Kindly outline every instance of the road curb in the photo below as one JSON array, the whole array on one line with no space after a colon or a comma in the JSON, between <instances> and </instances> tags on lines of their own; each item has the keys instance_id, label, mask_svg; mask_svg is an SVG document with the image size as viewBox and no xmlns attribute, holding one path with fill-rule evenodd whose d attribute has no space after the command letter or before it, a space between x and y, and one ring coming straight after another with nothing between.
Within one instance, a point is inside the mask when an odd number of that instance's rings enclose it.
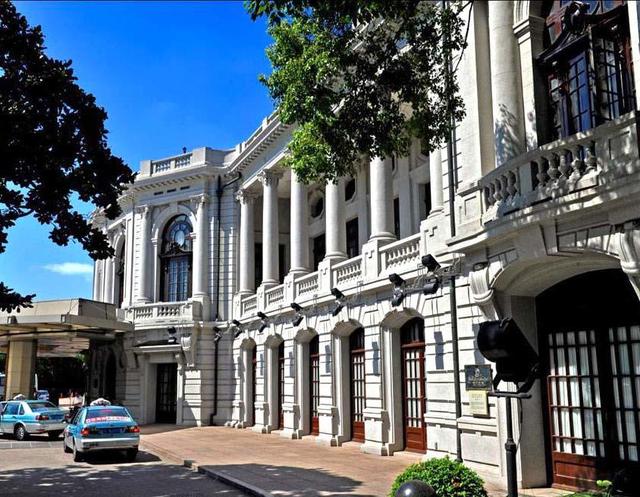
<instances>
[{"instance_id":1,"label":"road curb","mask_svg":"<svg viewBox=\"0 0 640 497\"><path fill-rule=\"evenodd\" d=\"M206 466L202 466L194 460L184 459L172 452L147 441L140 440L140 448L161 458L183 466L211 478L243 491L248 494L255 497L275 497L272 493L243 481L232 476L223 471L213 469Z\"/></svg>"}]
</instances>

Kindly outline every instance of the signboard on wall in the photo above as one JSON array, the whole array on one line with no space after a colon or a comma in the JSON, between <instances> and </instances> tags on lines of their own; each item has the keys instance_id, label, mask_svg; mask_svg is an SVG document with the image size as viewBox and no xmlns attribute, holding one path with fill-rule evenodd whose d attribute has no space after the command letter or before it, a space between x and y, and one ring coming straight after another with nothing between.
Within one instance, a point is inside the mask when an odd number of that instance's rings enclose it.
<instances>
[{"instance_id":1,"label":"signboard on wall","mask_svg":"<svg viewBox=\"0 0 640 497\"><path fill-rule=\"evenodd\" d=\"M467 391L480 390L488 392L492 389L492 371L490 365L465 365L465 387Z\"/></svg>"},{"instance_id":2,"label":"signboard on wall","mask_svg":"<svg viewBox=\"0 0 640 497\"><path fill-rule=\"evenodd\" d=\"M470 413L474 416L489 416L488 393L486 390L469 390L468 394Z\"/></svg>"}]
</instances>

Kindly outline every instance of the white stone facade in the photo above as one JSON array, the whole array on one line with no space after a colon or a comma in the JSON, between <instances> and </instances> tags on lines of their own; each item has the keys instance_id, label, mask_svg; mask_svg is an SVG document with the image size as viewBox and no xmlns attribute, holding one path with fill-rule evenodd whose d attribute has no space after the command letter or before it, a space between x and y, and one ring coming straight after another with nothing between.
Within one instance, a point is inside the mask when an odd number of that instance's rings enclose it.
<instances>
[{"instance_id":1,"label":"white stone facade","mask_svg":"<svg viewBox=\"0 0 640 497\"><path fill-rule=\"evenodd\" d=\"M327 185L304 185L280 165L291 131L272 114L251 137L232 150L199 149L169 159L143 162L139 176L122 201L123 217L109 223L96 217L95 224L106 230L124 264L124 276L118 276L119 259L96 263L94 299L115 302L122 295L121 316L136 323L136 332L123 338L117 395L144 422L155 422L157 364L177 363L177 424L223 424L296 439L314 432L318 442L336 446L355 437L350 337L355 330L364 329L364 398L362 451L388 456L407 447L405 373L406 349L400 330L408 323L422 323L425 341L420 352L423 404L420 423L424 429L425 457L461 454L463 460L488 478L503 481L504 406L490 397L488 417L471 415L463 375L464 365L485 363L474 342L480 321L513 316L536 349L540 338L535 300L548 288L577 275L607 268L623 272L640 296L640 164L636 108L608 122L554 141L545 140L545 95L536 61L543 49L543 2L476 2L470 19L469 44L459 64L461 90L467 115L457 126L455 142L425 156L416 142L408 157L368 160L358 165L358 175ZM544 387L540 381L522 412L519 458L519 481L529 487L555 482L549 449ZM165 225L182 213L192 225L191 297L179 302L162 302L160 250ZM429 253L452 272L435 294L408 293L400 305L392 306L394 288L388 277L397 273L409 287L423 285L427 272L420 260ZM636 81L640 81L637 2L628 2L632 59ZM324 235L324 256L315 269L313 263L319 236ZM148 345L166 339L169 326L178 329L176 344ZM317 335L318 357L312 360L309 346ZM345 295L338 313L333 287ZM455 381L460 382L460 399L456 399ZM298 316L289 304L302 306ZM263 274L256 283L256 268Z\"/></svg>"}]
</instances>

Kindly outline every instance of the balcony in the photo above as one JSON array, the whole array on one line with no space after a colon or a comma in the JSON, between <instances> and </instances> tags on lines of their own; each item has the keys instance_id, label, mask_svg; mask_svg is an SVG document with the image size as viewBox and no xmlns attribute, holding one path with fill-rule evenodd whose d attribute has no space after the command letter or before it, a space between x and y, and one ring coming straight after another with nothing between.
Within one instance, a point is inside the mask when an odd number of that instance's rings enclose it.
<instances>
[{"instance_id":1,"label":"balcony","mask_svg":"<svg viewBox=\"0 0 640 497\"><path fill-rule=\"evenodd\" d=\"M318 271L303 275L290 274L285 279L284 283L267 289L260 288L256 294L236 295L236 318L253 319L258 311L273 312L284 310L290 311L289 304L295 302L303 306L311 303L332 301L331 289L337 287L347 295L365 291L379 289L390 285L388 277L392 273L400 273L411 279L411 273L421 270L420 258L424 251L421 245L421 233L382 246L372 243L363 245L363 254L344 261L334 261L326 260L321 262Z\"/></svg>"},{"instance_id":2,"label":"balcony","mask_svg":"<svg viewBox=\"0 0 640 497\"><path fill-rule=\"evenodd\" d=\"M596 128L547 144L518 157L485 175L478 183L478 190L481 196L482 213L481 225L491 225L505 218L511 220L545 208L561 207L566 209L572 203L583 202L591 196L610 192L630 181L628 175L640 172L636 113L632 112ZM461 196L474 193L472 188Z\"/></svg>"},{"instance_id":3,"label":"balcony","mask_svg":"<svg viewBox=\"0 0 640 497\"><path fill-rule=\"evenodd\" d=\"M119 310L124 313L125 320L140 324L167 323L171 322L192 321L202 320L202 311L200 302L182 301L184 302L169 302L138 304Z\"/></svg>"}]
</instances>

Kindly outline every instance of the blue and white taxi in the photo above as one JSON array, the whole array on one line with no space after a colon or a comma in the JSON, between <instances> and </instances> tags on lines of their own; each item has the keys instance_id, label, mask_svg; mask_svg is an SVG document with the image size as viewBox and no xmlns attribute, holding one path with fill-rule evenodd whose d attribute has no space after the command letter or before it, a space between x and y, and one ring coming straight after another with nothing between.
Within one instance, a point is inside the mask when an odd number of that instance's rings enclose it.
<instances>
[{"instance_id":1,"label":"blue and white taxi","mask_svg":"<svg viewBox=\"0 0 640 497\"><path fill-rule=\"evenodd\" d=\"M134 461L138 452L140 428L125 407L112 405L103 399L99 399L80 409L64 429L63 442L64 451L73 453L74 462L82 461L88 453L108 450L113 451L125 451L128 461Z\"/></svg>"},{"instance_id":2,"label":"blue and white taxi","mask_svg":"<svg viewBox=\"0 0 640 497\"><path fill-rule=\"evenodd\" d=\"M57 439L63 431L65 427L64 418L64 412L49 401L15 399L3 402L0 411L0 434L12 434L16 440L21 441L26 439L28 435L37 434L46 434L52 439Z\"/></svg>"}]
</instances>

